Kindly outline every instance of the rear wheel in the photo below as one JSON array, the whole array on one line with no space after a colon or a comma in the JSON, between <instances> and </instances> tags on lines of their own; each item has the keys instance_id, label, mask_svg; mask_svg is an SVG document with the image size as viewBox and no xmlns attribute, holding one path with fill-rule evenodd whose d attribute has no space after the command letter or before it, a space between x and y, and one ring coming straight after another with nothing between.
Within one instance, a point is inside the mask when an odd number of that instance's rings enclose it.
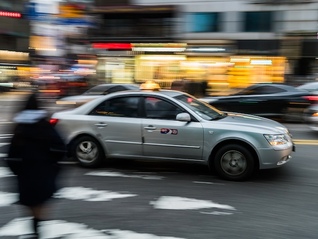
<instances>
[{"instance_id":1,"label":"rear wheel","mask_svg":"<svg viewBox=\"0 0 318 239\"><path fill-rule=\"evenodd\" d=\"M218 150L213 161L215 172L222 178L228 180L237 181L241 181L246 179L250 177L254 172L255 164L253 157L249 150L244 146L233 144L223 146L223 147Z\"/></svg>"},{"instance_id":2,"label":"rear wheel","mask_svg":"<svg viewBox=\"0 0 318 239\"><path fill-rule=\"evenodd\" d=\"M103 150L98 141L92 137L88 136L82 136L74 141L72 147L72 155L74 159L78 161L81 166L86 167L95 167L100 166L103 161L105 157Z\"/></svg>"}]
</instances>

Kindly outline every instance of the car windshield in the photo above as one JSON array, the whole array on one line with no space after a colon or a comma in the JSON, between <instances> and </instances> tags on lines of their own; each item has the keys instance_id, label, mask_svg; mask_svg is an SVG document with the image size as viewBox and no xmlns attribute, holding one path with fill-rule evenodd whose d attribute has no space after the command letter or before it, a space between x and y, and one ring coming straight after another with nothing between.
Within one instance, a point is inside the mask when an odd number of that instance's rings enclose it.
<instances>
[{"instance_id":1,"label":"car windshield","mask_svg":"<svg viewBox=\"0 0 318 239\"><path fill-rule=\"evenodd\" d=\"M206 120L213 120L220 119L226 117L227 114L223 112L218 110L212 106L211 106L192 97L188 95L182 95L184 94L173 97L177 100L182 104L188 107L189 108L197 114L197 115Z\"/></svg>"}]
</instances>

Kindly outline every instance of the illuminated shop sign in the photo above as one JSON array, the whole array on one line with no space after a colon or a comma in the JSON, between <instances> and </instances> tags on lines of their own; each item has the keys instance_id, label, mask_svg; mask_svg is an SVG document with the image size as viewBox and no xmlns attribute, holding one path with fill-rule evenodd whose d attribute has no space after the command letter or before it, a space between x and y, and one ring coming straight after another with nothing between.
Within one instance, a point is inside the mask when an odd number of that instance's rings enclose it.
<instances>
[{"instance_id":1,"label":"illuminated shop sign","mask_svg":"<svg viewBox=\"0 0 318 239\"><path fill-rule=\"evenodd\" d=\"M176 10L175 6L170 5L152 6L143 6L140 5L136 6L114 6L100 7L96 7L92 8L90 12L93 13L113 13L111 14L118 13L157 13L168 12L172 12Z\"/></svg>"},{"instance_id":2,"label":"illuminated shop sign","mask_svg":"<svg viewBox=\"0 0 318 239\"><path fill-rule=\"evenodd\" d=\"M84 6L75 4L68 4L62 5L62 3L59 7L59 17L62 18L79 18L79 19L84 17L85 13L84 12Z\"/></svg>"},{"instance_id":3,"label":"illuminated shop sign","mask_svg":"<svg viewBox=\"0 0 318 239\"><path fill-rule=\"evenodd\" d=\"M140 52L182 52L186 50L186 43L92 43L92 48L96 49L115 50L130 50Z\"/></svg>"},{"instance_id":4,"label":"illuminated shop sign","mask_svg":"<svg viewBox=\"0 0 318 239\"><path fill-rule=\"evenodd\" d=\"M22 14L21 16L21 13L17 12L0 11L0 16L4 17L17 18L21 18Z\"/></svg>"},{"instance_id":5,"label":"illuminated shop sign","mask_svg":"<svg viewBox=\"0 0 318 239\"><path fill-rule=\"evenodd\" d=\"M187 51L190 52L225 52L226 50L225 48L217 47L190 47L192 48L188 48Z\"/></svg>"},{"instance_id":6,"label":"illuminated shop sign","mask_svg":"<svg viewBox=\"0 0 318 239\"><path fill-rule=\"evenodd\" d=\"M132 46L132 50L134 51L153 52L182 52L186 50L186 43L144 43L133 43Z\"/></svg>"},{"instance_id":7,"label":"illuminated shop sign","mask_svg":"<svg viewBox=\"0 0 318 239\"><path fill-rule=\"evenodd\" d=\"M30 53L22 52L10 51L4 50L0 50L0 59L7 60L11 60L24 61L28 60L29 54Z\"/></svg>"},{"instance_id":8,"label":"illuminated shop sign","mask_svg":"<svg viewBox=\"0 0 318 239\"><path fill-rule=\"evenodd\" d=\"M92 48L97 49L114 50L131 50L132 47L130 43L92 43Z\"/></svg>"}]
</instances>

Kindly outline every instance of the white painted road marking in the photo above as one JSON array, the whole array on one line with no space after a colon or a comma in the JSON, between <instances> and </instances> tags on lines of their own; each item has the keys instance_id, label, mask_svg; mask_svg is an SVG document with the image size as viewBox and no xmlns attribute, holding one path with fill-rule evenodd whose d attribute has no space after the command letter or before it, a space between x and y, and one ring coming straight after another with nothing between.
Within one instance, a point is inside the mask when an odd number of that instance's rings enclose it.
<instances>
[{"instance_id":1,"label":"white painted road marking","mask_svg":"<svg viewBox=\"0 0 318 239\"><path fill-rule=\"evenodd\" d=\"M201 200L189 198L170 196L162 196L156 201L150 202L150 204L154 206L154 208L158 209L179 210L193 210L211 208L215 208L229 210L237 210L233 207L228 205L215 203L211 201L207 200Z\"/></svg>"},{"instance_id":2,"label":"white painted road marking","mask_svg":"<svg viewBox=\"0 0 318 239\"><path fill-rule=\"evenodd\" d=\"M0 192L0 207L10 206L11 205L17 201L18 199L18 194L16 193Z\"/></svg>"},{"instance_id":3,"label":"white painted road marking","mask_svg":"<svg viewBox=\"0 0 318 239\"><path fill-rule=\"evenodd\" d=\"M85 239L89 238L94 239L130 239L134 238L143 239L185 239L183 238L172 237L166 236L159 236L151 234L141 233L126 230L114 229L97 230L89 227L87 225L78 223L74 223L61 220L53 220L49 221L41 222L40 229L41 239L48 239L59 238L61 237L65 239ZM7 224L0 228L0 236L18 236L32 233L31 228L31 218L27 217L28 218L17 218L11 221Z\"/></svg>"},{"instance_id":4,"label":"white painted road marking","mask_svg":"<svg viewBox=\"0 0 318 239\"><path fill-rule=\"evenodd\" d=\"M222 183L216 183L212 182L198 181L193 181L193 183L200 184L209 184L213 185L211 184L216 185L225 185Z\"/></svg>"},{"instance_id":5,"label":"white painted road marking","mask_svg":"<svg viewBox=\"0 0 318 239\"><path fill-rule=\"evenodd\" d=\"M128 175L116 172L104 171L100 171L102 172L90 172L85 174L85 175L92 176L96 176L113 177L122 177L133 178L137 178L153 180L160 180L164 178L165 177L158 176L140 175Z\"/></svg>"},{"instance_id":6,"label":"white painted road marking","mask_svg":"<svg viewBox=\"0 0 318 239\"><path fill-rule=\"evenodd\" d=\"M12 171L8 169L10 168L5 167L0 167L0 178L9 177L13 176L15 175L11 172Z\"/></svg>"},{"instance_id":7,"label":"white painted road marking","mask_svg":"<svg viewBox=\"0 0 318 239\"><path fill-rule=\"evenodd\" d=\"M2 147L10 144L11 143L0 143L0 147ZM0 138L1 138L1 137L0 136Z\"/></svg>"},{"instance_id":8,"label":"white painted road marking","mask_svg":"<svg viewBox=\"0 0 318 239\"><path fill-rule=\"evenodd\" d=\"M139 195L128 193L122 193L103 190L96 190L88 188L80 187L67 187L61 189L57 192L55 193L54 198L73 200L80 200L93 202L102 201L110 201L114 199L119 199L121 198L134 197ZM18 201L18 195L17 193L13 193L3 192L0 191L0 207L4 207L9 206Z\"/></svg>"},{"instance_id":9,"label":"white painted road marking","mask_svg":"<svg viewBox=\"0 0 318 239\"><path fill-rule=\"evenodd\" d=\"M61 198L73 200L95 201L109 201L113 199L131 197L138 196L135 194L125 194L121 193L102 190L96 190L88 188L80 187L67 187L60 190L56 193L54 197L57 198Z\"/></svg>"}]
</instances>

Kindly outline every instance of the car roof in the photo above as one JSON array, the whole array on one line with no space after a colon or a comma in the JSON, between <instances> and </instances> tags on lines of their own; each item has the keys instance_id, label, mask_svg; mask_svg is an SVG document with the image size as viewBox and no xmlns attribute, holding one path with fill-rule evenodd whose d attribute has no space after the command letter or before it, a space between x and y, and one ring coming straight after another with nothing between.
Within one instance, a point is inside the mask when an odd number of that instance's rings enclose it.
<instances>
[{"instance_id":1,"label":"car roof","mask_svg":"<svg viewBox=\"0 0 318 239\"><path fill-rule=\"evenodd\" d=\"M140 89L136 90L122 91L113 93L112 95L127 95L131 94L142 95L152 95L157 96L164 95L170 97L174 97L183 94L187 94L187 93L179 91L173 90L169 90L163 89L154 91L150 90L138 90Z\"/></svg>"},{"instance_id":2,"label":"car roof","mask_svg":"<svg viewBox=\"0 0 318 239\"><path fill-rule=\"evenodd\" d=\"M300 90L295 87L290 85L277 83L256 83L258 84L254 84L249 87L252 88L257 88L265 85L269 86L273 86L279 88L289 91L296 91Z\"/></svg>"},{"instance_id":3,"label":"car roof","mask_svg":"<svg viewBox=\"0 0 318 239\"><path fill-rule=\"evenodd\" d=\"M179 95L187 95L189 94L180 91L170 90L160 90L156 91L146 90L129 90L127 91L120 91L112 93L113 94L102 95L78 107L71 110L73 112L84 112L91 108L90 107L100 103L109 98L112 98L118 96L163 96L169 99Z\"/></svg>"},{"instance_id":4,"label":"car roof","mask_svg":"<svg viewBox=\"0 0 318 239\"><path fill-rule=\"evenodd\" d=\"M101 89L105 89L103 90L109 89L116 86L124 86L128 88L136 89L139 88L139 85L135 84L128 84L112 83L104 83L106 84L101 84L94 86L88 90Z\"/></svg>"}]
</instances>

